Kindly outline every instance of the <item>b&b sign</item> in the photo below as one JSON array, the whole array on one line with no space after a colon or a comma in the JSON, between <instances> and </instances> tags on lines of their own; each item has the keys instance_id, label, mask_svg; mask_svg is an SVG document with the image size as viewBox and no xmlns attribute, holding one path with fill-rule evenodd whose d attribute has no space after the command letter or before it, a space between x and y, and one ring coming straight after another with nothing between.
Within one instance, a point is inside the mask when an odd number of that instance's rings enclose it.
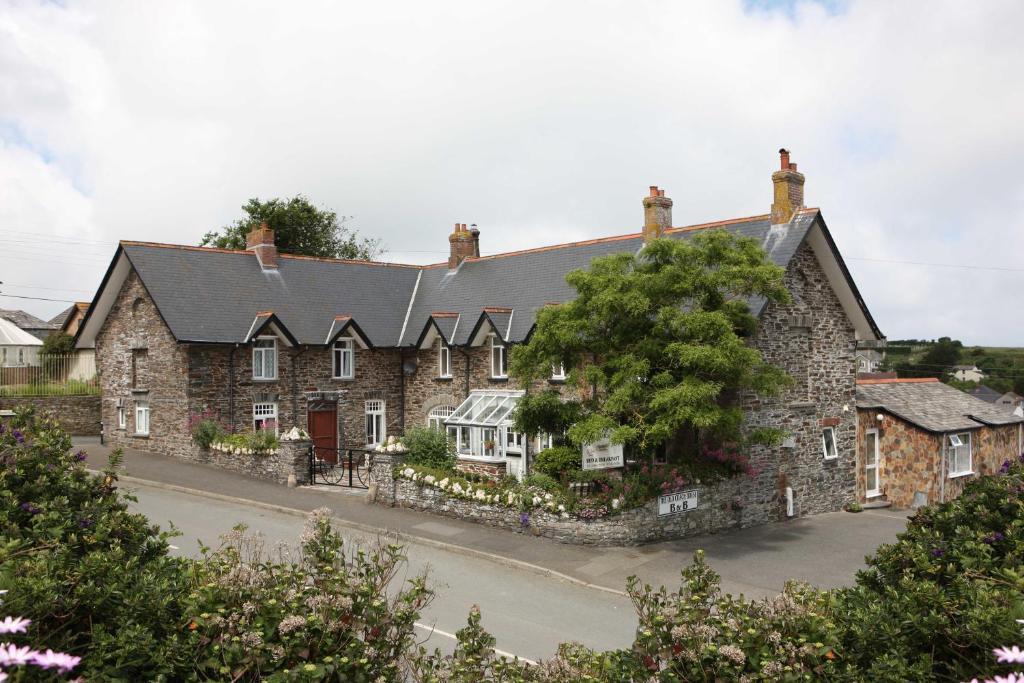
<instances>
[{"instance_id":1,"label":"b&b sign","mask_svg":"<svg viewBox=\"0 0 1024 683\"><path fill-rule=\"evenodd\" d=\"M659 516L667 516L689 512L698 508L698 489L679 491L659 496Z\"/></svg>"},{"instance_id":2,"label":"b&b sign","mask_svg":"<svg viewBox=\"0 0 1024 683\"><path fill-rule=\"evenodd\" d=\"M585 445L582 450L582 466L584 470L594 470L619 468L624 466L623 446L619 444L611 444L607 438L593 443Z\"/></svg>"}]
</instances>

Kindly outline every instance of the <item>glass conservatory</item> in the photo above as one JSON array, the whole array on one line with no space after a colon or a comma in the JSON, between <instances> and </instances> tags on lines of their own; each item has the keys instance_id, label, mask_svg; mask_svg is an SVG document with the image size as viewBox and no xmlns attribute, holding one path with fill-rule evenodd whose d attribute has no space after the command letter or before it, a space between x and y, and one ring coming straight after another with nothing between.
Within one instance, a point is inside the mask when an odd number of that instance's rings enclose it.
<instances>
[{"instance_id":1,"label":"glass conservatory","mask_svg":"<svg viewBox=\"0 0 1024 683\"><path fill-rule=\"evenodd\" d=\"M487 462L505 462L507 473L521 478L525 474L524 455L524 436L512 430L512 412L524 392L517 391L478 390L471 393L444 422L449 437L455 442L459 458Z\"/></svg>"}]
</instances>

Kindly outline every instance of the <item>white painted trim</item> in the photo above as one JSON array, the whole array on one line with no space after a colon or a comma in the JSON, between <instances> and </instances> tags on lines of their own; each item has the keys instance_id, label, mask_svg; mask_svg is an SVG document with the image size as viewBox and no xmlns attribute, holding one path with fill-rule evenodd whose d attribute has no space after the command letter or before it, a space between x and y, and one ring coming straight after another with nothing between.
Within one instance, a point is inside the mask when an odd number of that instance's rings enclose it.
<instances>
[{"instance_id":1,"label":"white painted trim","mask_svg":"<svg viewBox=\"0 0 1024 683\"><path fill-rule=\"evenodd\" d=\"M865 430L865 441L868 435L874 434L874 464L876 489L865 489L865 496L869 498L881 496L882 492L880 472L881 449L880 448L880 434L879 429L875 428ZM865 459L864 463L865 475L865 484L867 484L867 453L865 448Z\"/></svg>"},{"instance_id":2,"label":"white painted trim","mask_svg":"<svg viewBox=\"0 0 1024 683\"><path fill-rule=\"evenodd\" d=\"M423 270L421 268L418 272L417 277L411 297L408 305L406 314L403 323L399 338L396 345L401 346L407 327L411 312L418 290L419 285Z\"/></svg>"},{"instance_id":3,"label":"white painted trim","mask_svg":"<svg viewBox=\"0 0 1024 683\"><path fill-rule=\"evenodd\" d=\"M126 254L122 250L104 287L98 294L87 322L81 330L76 348L95 348L96 338L117 298L132 267Z\"/></svg>"},{"instance_id":4,"label":"white painted trim","mask_svg":"<svg viewBox=\"0 0 1024 683\"><path fill-rule=\"evenodd\" d=\"M858 340L875 340L877 337L856 296L849 284L837 259L831 249L819 223L815 221L807 236L807 242L811 247L831 286L853 326Z\"/></svg>"},{"instance_id":5,"label":"white painted trim","mask_svg":"<svg viewBox=\"0 0 1024 683\"><path fill-rule=\"evenodd\" d=\"M504 339L507 345L510 338L510 333L513 319L514 315L514 308L510 313L509 319L505 336L504 334Z\"/></svg>"}]
</instances>

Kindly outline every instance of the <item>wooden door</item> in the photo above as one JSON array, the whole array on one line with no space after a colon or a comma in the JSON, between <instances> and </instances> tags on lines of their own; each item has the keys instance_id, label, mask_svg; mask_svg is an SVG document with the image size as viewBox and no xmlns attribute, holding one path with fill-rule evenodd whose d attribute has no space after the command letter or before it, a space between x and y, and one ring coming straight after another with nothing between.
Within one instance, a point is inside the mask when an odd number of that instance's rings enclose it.
<instances>
[{"instance_id":1,"label":"wooden door","mask_svg":"<svg viewBox=\"0 0 1024 683\"><path fill-rule=\"evenodd\" d=\"M313 442L317 457L332 463L336 463L338 454L337 413L337 408L319 408L308 412L309 433Z\"/></svg>"}]
</instances>

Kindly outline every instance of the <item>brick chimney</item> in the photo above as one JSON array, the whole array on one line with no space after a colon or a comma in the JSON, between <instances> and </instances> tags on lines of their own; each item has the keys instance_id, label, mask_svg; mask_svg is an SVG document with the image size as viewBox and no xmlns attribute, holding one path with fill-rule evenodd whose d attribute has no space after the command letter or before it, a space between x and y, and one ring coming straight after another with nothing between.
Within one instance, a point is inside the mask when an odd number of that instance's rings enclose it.
<instances>
[{"instance_id":1,"label":"brick chimney","mask_svg":"<svg viewBox=\"0 0 1024 683\"><path fill-rule=\"evenodd\" d=\"M456 223L453 232L449 237L450 247L450 254L448 264L450 270L456 269L463 260L468 257L478 256L478 238L479 230L475 236L467 227L466 224L462 224Z\"/></svg>"},{"instance_id":2,"label":"brick chimney","mask_svg":"<svg viewBox=\"0 0 1024 683\"><path fill-rule=\"evenodd\" d=\"M772 178L774 189L774 201L771 207L771 221L772 225L787 223L791 220L797 210L804 207L804 195L803 191L805 179L804 175L798 172L796 163L790 163L790 152L784 148L779 150L780 158L780 170L773 173Z\"/></svg>"},{"instance_id":3,"label":"brick chimney","mask_svg":"<svg viewBox=\"0 0 1024 683\"><path fill-rule=\"evenodd\" d=\"M254 227L247 235L247 250L254 252L263 270L278 269L278 255L274 239L274 233L265 222L261 222L258 226Z\"/></svg>"},{"instance_id":4,"label":"brick chimney","mask_svg":"<svg viewBox=\"0 0 1024 683\"><path fill-rule=\"evenodd\" d=\"M645 242L663 236L665 230L672 227L672 200L665 196L665 191L660 189L656 186L649 186L650 195L643 198L644 216L643 238Z\"/></svg>"}]
</instances>

